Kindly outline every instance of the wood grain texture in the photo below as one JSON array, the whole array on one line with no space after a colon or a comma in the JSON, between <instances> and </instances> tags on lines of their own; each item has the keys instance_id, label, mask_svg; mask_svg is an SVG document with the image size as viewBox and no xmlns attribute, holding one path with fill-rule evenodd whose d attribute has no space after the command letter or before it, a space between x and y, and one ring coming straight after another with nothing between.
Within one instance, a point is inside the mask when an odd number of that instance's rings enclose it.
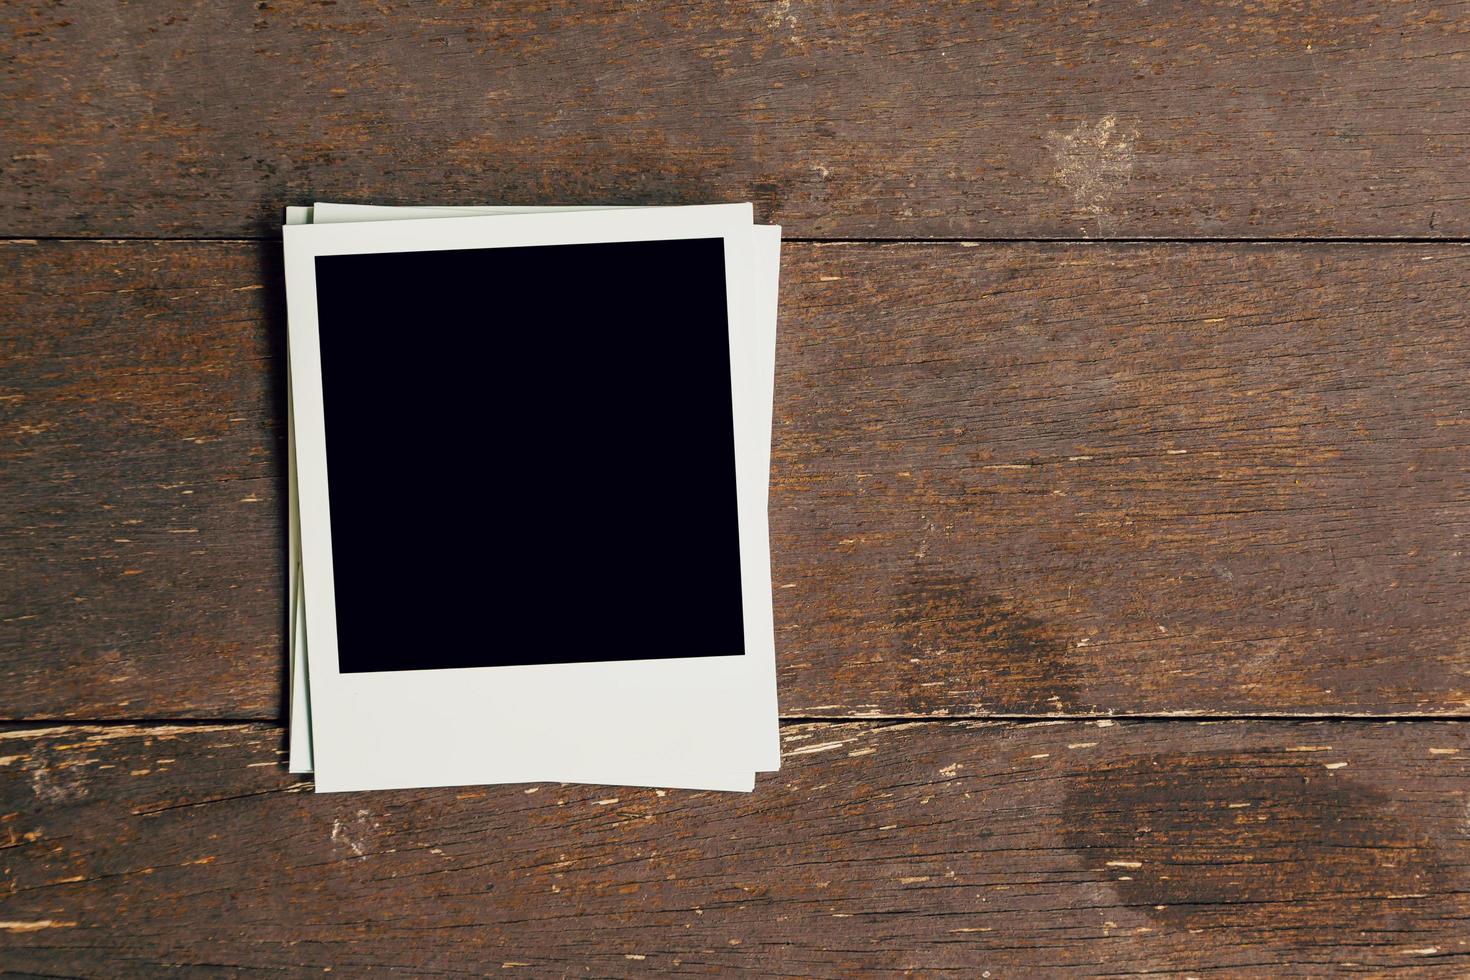
<instances>
[{"instance_id":1,"label":"wood grain texture","mask_svg":"<svg viewBox=\"0 0 1470 980\"><path fill-rule=\"evenodd\" d=\"M116 977L183 968L202 974L452 974L520 971L534 975L744 972L764 975L846 977L883 971L972 976L1136 974L1278 976L1406 969L1415 975L1463 976L1470 951L1470 844L1465 823L1469 740L1464 723L984 724L980 723L796 725L785 730L787 764L749 796L544 785L317 796L279 765L282 731L271 726L46 728L0 734L0 962L15 972Z\"/></svg>"},{"instance_id":2,"label":"wood grain texture","mask_svg":"<svg viewBox=\"0 0 1470 980\"><path fill-rule=\"evenodd\" d=\"M285 630L284 339L279 249L156 244L66 245L13 242L0 245L0 321L6 330L0 370L0 498L4 499L0 573L0 698L6 717L61 715L110 717L187 715L198 712L274 718L280 710Z\"/></svg>"},{"instance_id":3,"label":"wood grain texture","mask_svg":"<svg viewBox=\"0 0 1470 980\"><path fill-rule=\"evenodd\" d=\"M396 203L678 203L755 199L762 217L806 237L1064 237L1465 236L1470 230L1469 22L1461 2L1116 4L811 2L656 4L558 1L494 5L403 3L119 4L93 0L0 7L0 115L0 235L268 235L283 204L319 198Z\"/></svg>"},{"instance_id":4,"label":"wood grain texture","mask_svg":"<svg viewBox=\"0 0 1470 980\"><path fill-rule=\"evenodd\" d=\"M797 715L1090 712L1463 712L1470 704L1470 566L1464 539L1470 527L1470 251L1463 248L831 245L791 248L783 288L771 507L783 708Z\"/></svg>"},{"instance_id":5,"label":"wood grain texture","mask_svg":"<svg viewBox=\"0 0 1470 980\"><path fill-rule=\"evenodd\" d=\"M284 325L279 247L263 241L5 241L0 254L0 718L121 719L116 725L0 724L0 973L81 977L725 973L816 976L1470 976L1470 562L1470 250L1456 245L788 243L784 257L770 507L781 705L786 765L749 795L539 785L319 796L282 766L286 733L269 721L284 714ZM752 5L545 1L506 4L49 0L0 8L0 238L275 238L282 203L690 203L754 199L759 217L806 239L1470 237L1470 19L1462 2L1113 4L773 0ZM948 721L947 716L1079 714L1457 715L1456 721Z\"/></svg>"},{"instance_id":6,"label":"wood grain texture","mask_svg":"<svg viewBox=\"0 0 1470 980\"><path fill-rule=\"evenodd\" d=\"M1470 513L1470 250L1456 246L788 245L783 268L771 506L781 703L786 716L1183 712L1463 713L1470 704L1470 575L1463 542ZM0 246L0 321L7 324L2 471L9 524L0 558L0 712L6 717L279 717L283 669L281 323L276 247L245 243L50 243Z\"/></svg>"}]
</instances>

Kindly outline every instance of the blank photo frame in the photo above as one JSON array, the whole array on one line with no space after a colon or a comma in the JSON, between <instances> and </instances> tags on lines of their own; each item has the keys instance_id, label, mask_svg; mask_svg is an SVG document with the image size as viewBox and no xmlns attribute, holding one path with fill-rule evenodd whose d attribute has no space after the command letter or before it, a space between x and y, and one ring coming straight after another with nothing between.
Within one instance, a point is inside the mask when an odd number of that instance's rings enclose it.
<instances>
[{"instance_id":1,"label":"blank photo frame","mask_svg":"<svg viewBox=\"0 0 1470 980\"><path fill-rule=\"evenodd\" d=\"M319 789L547 779L673 784L662 779L617 778L629 759L647 760L666 774L753 771L777 766L765 505L774 331L751 343L755 247L748 205L541 215L533 222L514 216L395 222L392 227L296 226L286 231L291 327L293 446L301 493L293 543L299 537L303 559L294 587L292 637L309 652L310 672L293 671L293 769L302 753L302 732L314 735ZM732 389L730 413L736 481L733 504L739 529L740 653L638 655L658 648L656 596L643 617L635 609L606 631L609 649L581 654L599 659L566 664L518 647L511 659L476 660L477 653L436 651L426 666L393 649L366 670L337 662L332 565L331 514L348 512L360 488L333 491L325 479L331 446L322 395L322 349L328 350L327 388L357 342L383 342L384 323L361 325L353 319L439 317L465 306L499 309L537 310L545 298L525 295L496 303L498 290L527 286L526 264L513 261L538 249L590 256L616 242L613 252L667 258L687 243L708 254L717 240L723 257L731 377L766 378L763 391ZM432 280L436 252L456 253L434 289L466 291L463 303L365 302L352 309L354 264L361 261L366 292L393 286L395 256L410 256L415 287ZM477 595L450 591L448 608L433 608L434 590L415 592L419 607L381 612L408 617L387 631L400 638L422 634L413 616L452 622ZM526 611L513 595L484 617L484 642L505 644L527 635L512 618ZM504 423L505 404L489 404L482 418L437 419L436 423L482 432ZM316 301L317 272L325 267L333 304L325 318L332 337L323 346ZM422 494L398 518L417 535L432 526ZM595 269L583 278L617 293L634 274ZM638 423L605 405L604 417L622 437ZM659 284L654 270L642 282L627 282L626 295L646 297ZM432 325L386 324L422 345ZM578 393L601 405L615 386L592 391L590 368ZM615 312L625 326L639 320L646 298ZM390 359L432 376L433 357L403 358ZM485 277L465 276L465 259L486 256ZM374 483L373 470L338 463L340 472ZM401 496L414 498L417 476L399 474ZM603 447L602 467L614 470L621 455ZM503 285L492 282L497 264L516 273ZM593 354L613 371L617 362L606 346ZM659 418L657 399L644 403L643 418ZM511 449L523 456L537 445L530 436ZM616 556L602 555L602 575L617 567ZM338 454L361 462L364 449L349 447ZM353 563L372 561L375 550L354 552ZM385 361L354 359L384 374ZM431 445L431 458L444 457L445 442ZM300 725L309 699L313 725ZM436 646L452 641L453 631L437 635ZM371 429L383 428L394 416L385 413ZM618 611L616 603L600 607L604 617ZM394 593L391 584L372 603Z\"/></svg>"},{"instance_id":2,"label":"blank photo frame","mask_svg":"<svg viewBox=\"0 0 1470 980\"><path fill-rule=\"evenodd\" d=\"M290 472L290 549L287 563L292 600L291 613L289 762L292 773L312 773L310 702L305 633L305 590L297 586L300 555L295 494L296 480L293 454ZM678 772L637 759L625 759L615 771L600 769L550 774L542 777L558 781L750 792L754 784L753 773ZM392 207L318 202L315 206L286 208L286 224L404 220L437 217L578 210L609 210L601 207L542 208L538 207ZM767 386L774 373L779 273L780 227L758 225L751 230L757 261L757 313L746 332L753 342L759 342L765 369L755 383ZM773 680L768 711L774 717L776 711ZM770 392L765 390L761 403L770 406ZM291 427L288 394L288 434ZM483 751L497 751L496 747L486 746ZM288 446L294 449L294 440L288 439ZM762 424L769 430L769 418Z\"/></svg>"}]
</instances>

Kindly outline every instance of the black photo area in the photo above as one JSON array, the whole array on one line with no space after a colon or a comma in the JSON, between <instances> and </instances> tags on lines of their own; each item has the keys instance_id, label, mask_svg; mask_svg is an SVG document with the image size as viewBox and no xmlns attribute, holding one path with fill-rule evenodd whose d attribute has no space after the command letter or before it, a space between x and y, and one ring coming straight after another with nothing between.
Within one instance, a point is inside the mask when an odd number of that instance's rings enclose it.
<instances>
[{"instance_id":1,"label":"black photo area","mask_svg":"<svg viewBox=\"0 0 1470 980\"><path fill-rule=\"evenodd\" d=\"M709 239L475 249L317 257L316 272L340 671L365 672L742 655L744 650L723 240Z\"/></svg>"}]
</instances>

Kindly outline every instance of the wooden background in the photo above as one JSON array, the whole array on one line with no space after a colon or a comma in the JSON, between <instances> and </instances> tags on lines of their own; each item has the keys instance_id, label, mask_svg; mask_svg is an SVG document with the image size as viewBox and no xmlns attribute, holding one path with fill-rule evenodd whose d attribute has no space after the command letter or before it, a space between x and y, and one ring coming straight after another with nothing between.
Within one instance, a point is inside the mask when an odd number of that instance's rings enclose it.
<instances>
[{"instance_id":1,"label":"wooden background","mask_svg":"<svg viewBox=\"0 0 1470 980\"><path fill-rule=\"evenodd\" d=\"M1462 3L751 3L124 3L83 0L0 6L0 909L0 971L26 975L605 975L726 972L843 977L887 971L952 976L1470 974L1470 250L1470 10ZM318 199L392 203L676 203L755 200L759 218L786 227L770 502L785 765L744 795L546 785L318 797L284 770L283 300L276 226L281 205Z\"/></svg>"}]
</instances>

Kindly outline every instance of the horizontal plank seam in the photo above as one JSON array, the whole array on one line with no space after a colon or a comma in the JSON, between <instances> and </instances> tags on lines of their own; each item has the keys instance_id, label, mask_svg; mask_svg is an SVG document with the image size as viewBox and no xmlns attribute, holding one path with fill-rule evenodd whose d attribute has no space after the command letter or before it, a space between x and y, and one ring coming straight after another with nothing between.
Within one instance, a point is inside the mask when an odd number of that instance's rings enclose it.
<instances>
[{"instance_id":1,"label":"horizontal plank seam","mask_svg":"<svg viewBox=\"0 0 1470 980\"><path fill-rule=\"evenodd\" d=\"M978 722L1029 724L1105 722L1139 724L1262 722L1309 724L1322 723L1407 724L1470 723L1470 714L1419 714L1407 715L1324 713L1318 714L1212 713L1091 714L1011 714L974 715L897 715L783 716L779 719L781 726L875 724L944 724ZM119 728L149 726L208 728L222 726L270 726L284 729L288 724L281 718L135 718L87 719L42 717L38 718L0 718L0 731L10 730L18 726Z\"/></svg>"},{"instance_id":2,"label":"horizontal plank seam","mask_svg":"<svg viewBox=\"0 0 1470 980\"><path fill-rule=\"evenodd\" d=\"M1012 713L928 715L924 714L850 715L782 715L781 724L841 723L873 721L907 723L926 721L944 722L957 721L988 721L1034 723L1045 722L1086 722L1105 721L1139 723L1201 722L1233 721L1312 722L1330 721L1379 723L1404 722L1470 721L1470 713L1430 713L1396 714L1335 712L1232 713L1179 711L1143 713Z\"/></svg>"},{"instance_id":3,"label":"horizontal plank seam","mask_svg":"<svg viewBox=\"0 0 1470 980\"><path fill-rule=\"evenodd\" d=\"M1098 237L1088 238L1054 237L820 237L791 236L782 238L787 243L819 244L951 244L974 245L1041 244L1072 245L1458 245L1470 244L1470 237L1385 236L1331 237L1316 236L1286 237ZM278 243L280 236L87 236L0 235L0 243L192 243L245 244Z\"/></svg>"}]
</instances>

